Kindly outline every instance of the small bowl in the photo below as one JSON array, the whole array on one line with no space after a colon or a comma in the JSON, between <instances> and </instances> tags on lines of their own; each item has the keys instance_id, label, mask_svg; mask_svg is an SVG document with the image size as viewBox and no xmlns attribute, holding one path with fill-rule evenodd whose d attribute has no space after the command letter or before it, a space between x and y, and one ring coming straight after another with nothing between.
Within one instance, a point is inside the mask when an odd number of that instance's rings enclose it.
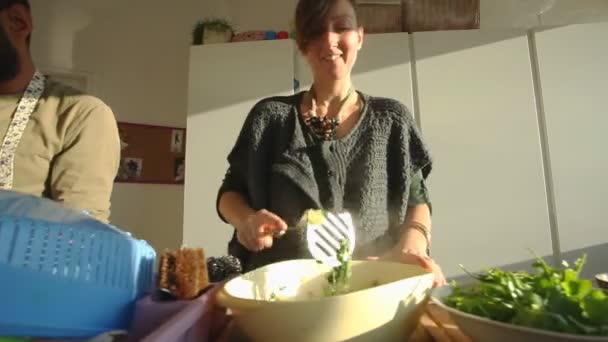
<instances>
[{"instance_id":1,"label":"small bowl","mask_svg":"<svg viewBox=\"0 0 608 342\"><path fill-rule=\"evenodd\" d=\"M600 273L595 276L596 281L599 287L603 289L608 290L608 273Z\"/></svg>"}]
</instances>

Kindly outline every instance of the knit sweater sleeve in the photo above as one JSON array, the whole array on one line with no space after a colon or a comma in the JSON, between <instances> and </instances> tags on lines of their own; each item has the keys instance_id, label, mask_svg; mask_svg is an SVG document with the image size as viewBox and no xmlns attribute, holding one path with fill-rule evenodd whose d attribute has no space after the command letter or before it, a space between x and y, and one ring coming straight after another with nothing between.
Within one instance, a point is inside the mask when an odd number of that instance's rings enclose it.
<instances>
[{"instance_id":1,"label":"knit sweater sleeve","mask_svg":"<svg viewBox=\"0 0 608 342\"><path fill-rule=\"evenodd\" d=\"M389 107L393 115L393 124L390 141L390 158L388 162L389 174L393 176L389 178L390 197L394 199L393 206L394 214L399 213L398 217L393 218L394 222L402 222L407 207L424 203L431 205L425 182L432 169L432 161L430 152L412 115L406 106L399 102L392 100Z\"/></svg>"},{"instance_id":2,"label":"knit sweater sleeve","mask_svg":"<svg viewBox=\"0 0 608 342\"><path fill-rule=\"evenodd\" d=\"M423 179L422 172L418 171L412 175L409 196L408 202L408 206L415 206L421 204L430 204L430 200L428 191L425 180Z\"/></svg>"},{"instance_id":3,"label":"knit sweater sleeve","mask_svg":"<svg viewBox=\"0 0 608 342\"><path fill-rule=\"evenodd\" d=\"M409 155L411 166L412 166L411 173L413 175L420 171L423 181L427 179L432 170L432 160L429 148L426 144L418 127L407 107L402 104L401 109L404 113L407 130L404 129L404 134L406 134L409 141Z\"/></svg>"},{"instance_id":4,"label":"knit sweater sleeve","mask_svg":"<svg viewBox=\"0 0 608 342\"><path fill-rule=\"evenodd\" d=\"M216 203L216 208L219 216L224 222L228 222L221 214L219 210L219 201L222 195L227 192L236 192L242 195L253 209L259 209L260 203L256 203L255 197L256 189L262 187L266 181L266 168L269 164L269 153L272 136L270 131L272 122L273 111L270 99L266 99L259 102L251 109L244 122L234 145L227 157L228 167L218 193Z\"/></svg>"},{"instance_id":5,"label":"knit sweater sleeve","mask_svg":"<svg viewBox=\"0 0 608 342\"><path fill-rule=\"evenodd\" d=\"M412 179L416 173L420 172L421 179L426 180L432 169L432 161L430 152L414 119L408 108L403 104L392 99L387 105L393 117L393 124L390 141L392 151L396 153L399 157L393 161L403 174L404 178Z\"/></svg>"},{"instance_id":6,"label":"knit sweater sleeve","mask_svg":"<svg viewBox=\"0 0 608 342\"><path fill-rule=\"evenodd\" d=\"M430 206L430 200L428 190L426 186L426 181L432 169L432 160L429 149L425 143L421 133L412 115L404 104L400 104L400 109L403 113L404 123L404 135L407 130L406 138L409 143L409 163L411 166L410 172L408 176L410 180L410 189L408 203L409 206L426 203Z\"/></svg>"}]
</instances>

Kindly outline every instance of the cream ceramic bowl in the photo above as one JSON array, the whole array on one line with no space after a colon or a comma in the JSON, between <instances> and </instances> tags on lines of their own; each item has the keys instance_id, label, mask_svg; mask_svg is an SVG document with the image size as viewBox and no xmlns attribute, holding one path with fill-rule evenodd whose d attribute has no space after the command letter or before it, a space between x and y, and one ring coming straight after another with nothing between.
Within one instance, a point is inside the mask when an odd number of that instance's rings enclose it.
<instances>
[{"instance_id":1,"label":"cream ceramic bowl","mask_svg":"<svg viewBox=\"0 0 608 342\"><path fill-rule=\"evenodd\" d=\"M329 269L313 260L293 260L271 264L228 281L218 293L218 302L232 311L237 326L254 341L287 341L291 342L306 341L322 342L343 341L405 341L414 329L429 297L433 281L433 274L420 267L398 263L374 261L352 261L351 293L330 297L324 296L325 277Z\"/></svg>"},{"instance_id":2,"label":"cream ceramic bowl","mask_svg":"<svg viewBox=\"0 0 608 342\"><path fill-rule=\"evenodd\" d=\"M447 286L436 288L432 291L432 301L448 312L450 316L463 332L475 341L508 342L608 342L608 336L586 336L561 333L509 324L492 320L460 311L444 304L444 302L451 292L451 287Z\"/></svg>"}]
</instances>

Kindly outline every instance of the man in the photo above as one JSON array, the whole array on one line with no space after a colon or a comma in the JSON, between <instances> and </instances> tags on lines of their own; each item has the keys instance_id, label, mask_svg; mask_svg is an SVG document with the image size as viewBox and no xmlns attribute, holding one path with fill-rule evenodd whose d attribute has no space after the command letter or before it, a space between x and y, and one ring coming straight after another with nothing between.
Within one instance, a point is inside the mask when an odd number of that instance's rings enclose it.
<instances>
[{"instance_id":1,"label":"man","mask_svg":"<svg viewBox=\"0 0 608 342\"><path fill-rule=\"evenodd\" d=\"M110 211L110 197L120 158L120 145L116 121L110 108L97 98L84 94L50 79L38 72L30 55L29 45L33 24L28 0L0 0L0 189L11 190L42 196L61 202L68 207L86 212L104 222L108 222Z\"/></svg>"}]
</instances>

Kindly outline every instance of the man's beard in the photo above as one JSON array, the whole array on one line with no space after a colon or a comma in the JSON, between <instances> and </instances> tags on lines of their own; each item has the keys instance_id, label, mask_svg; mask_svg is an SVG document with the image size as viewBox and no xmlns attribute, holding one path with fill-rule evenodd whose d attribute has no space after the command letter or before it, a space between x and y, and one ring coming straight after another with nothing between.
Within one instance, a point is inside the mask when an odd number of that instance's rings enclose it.
<instances>
[{"instance_id":1,"label":"man's beard","mask_svg":"<svg viewBox=\"0 0 608 342\"><path fill-rule=\"evenodd\" d=\"M15 48L11 43L5 30L0 25L0 82L9 81L15 79L18 73L20 68L17 50Z\"/></svg>"}]
</instances>

